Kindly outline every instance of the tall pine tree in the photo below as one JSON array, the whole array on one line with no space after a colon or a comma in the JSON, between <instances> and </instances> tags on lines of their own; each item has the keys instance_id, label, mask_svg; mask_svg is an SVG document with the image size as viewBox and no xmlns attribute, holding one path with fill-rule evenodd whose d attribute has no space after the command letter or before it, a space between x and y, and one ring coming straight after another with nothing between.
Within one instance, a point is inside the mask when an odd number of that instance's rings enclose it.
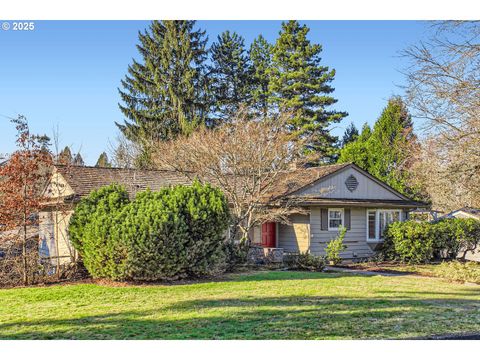
<instances>
[{"instance_id":1,"label":"tall pine tree","mask_svg":"<svg viewBox=\"0 0 480 360\"><path fill-rule=\"evenodd\" d=\"M269 100L270 92L269 94L270 73L272 65L273 46L267 42L265 38L260 34L252 43L249 50L249 56L251 63L252 95L252 108L256 115L266 118L269 112Z\"/></svg>"},{"instance_id":2,"label":"tall pine tree","mask_svg":"<svg viewBox=\"0 0 480 360\"><path fill-rule=\"evenodd\" d=\"M247 105L250 101L250 87L251 77L249 71L249 60L245 49L243 37L234 32L224 31L213 44L211 48L211 56L212 64L210 67L210 73L211 87L213 98L213 113L217 121L224 121L236 113L242 105Z\"/></svg>"},{"instance_id":3,"label":"tall pine tree","mask_svg":"<svg viewBox=\"0 0 480 360\"><path fill-rule=\"evenodd\" d=\"M321 64L320 54L322 50L320 45L311 43L307 38L309 29L306 25L301 26L297 21L290 21L282 24L282 29L273 49L273 64L269 88L272 95L271 100L279 110L287 111L292 113L290 128L293 134L300 137L306 135L313 138L307 148L307 152L318 152L324 158L330 156L338 139L329 133L328 126L341 121L348 113L326 109L338 101L330 95L335 90L330 84L334 78L336 72Z\"/></svg>"},{"instance_id":4,"label":"tall pine tree","mask_svg":"<svg viewBox=\"0 0 480 360\"><path fill-rule=\"evenodd\" d=\"M205 31L194 30L195 21L153 21L148 29L143 33L139 33L139 42L137 48L142 58L141 62L134 60L128 69L128 73L121 83L122 87L119 91L123 102L119 106L126 119L124 123L117 125L125 136L130 140L142 146L146 152L144 161L148 162L148 147L156 141L170 140L179 134L191 132L198 124L204 123L208 110L205 76L206 42Z\"/></svg>"}]
</instances>

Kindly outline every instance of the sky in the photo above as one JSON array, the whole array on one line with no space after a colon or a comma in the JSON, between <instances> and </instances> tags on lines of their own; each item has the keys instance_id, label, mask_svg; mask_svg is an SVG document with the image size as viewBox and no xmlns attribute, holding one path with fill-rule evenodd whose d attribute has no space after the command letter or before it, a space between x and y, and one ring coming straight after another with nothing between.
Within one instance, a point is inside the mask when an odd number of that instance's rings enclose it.
<instances>
[{"instance_id":1,"label":"sky","mask_svg":"<svg viewBox=\"0 0 480 360\"><path fill-rule=\"evenodd\" d=\"M109 150L119 132L114 122L123 122L124 118L118 107L119 97L118 88L133 58L141 60L137 51L138 32L148 27L150 21L36 21L34 30L26 31L0 30L0 155L14 151L15 130L9 119L21 114L26 116L34 133L45 133L50 136L57 130L60 148L69 145L73 152L80 151L87 165L94 165L101 152ZM336 70L333 96L338 99L334 109L348 112L349 116L331 131L336 135L341 135L346 127L352 122L359 128L366 122L372 125L380 114L390 96L403 93L401 86L405 81L401 71L407 65L399 53L408 46L427 38L431 23L416 21L304 21L310 29L309 38L312 42L323 45L322 64ZM196 26L206 30L210 44L224 30L235 31L244 37L247 47L259 33L273 44L281 27L281 21L199 21Z\"/></svg>"}]
</instances>

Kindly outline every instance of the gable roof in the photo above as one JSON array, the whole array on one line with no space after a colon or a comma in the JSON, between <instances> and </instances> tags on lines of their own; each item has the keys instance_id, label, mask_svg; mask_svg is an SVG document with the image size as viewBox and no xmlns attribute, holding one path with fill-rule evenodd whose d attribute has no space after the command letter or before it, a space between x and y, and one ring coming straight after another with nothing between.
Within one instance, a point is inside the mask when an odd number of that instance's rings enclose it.
<instances>
[{"instance_id":1,"label":"gable roof","mask_svg":"<svg viewBox=\"0 0 480 360\"><path fill-rule=\"evenodd\" d=\"M275 198L287 196L294 196L295 193L307 187L324 180L340 172L349 168L353 168L387 190L404 200L411 200L388 185L384 182L359 167L353 163L349 162L348 163L329 165L325 165L317 167L304 168L286 173L272 192L275 193Z\"/></svg>"},{"instance_id":2,"label":"gable roof","mask_svg":"<svg viewBox=\"0 0 480 360\"><path fill-rule=\"evenodd\" d=\"M480 220L480 209L476 208L468 207L464 207L459 209L458 209L451 212L443 216L444 217L448 218L449 217L455 217L455 214L462 212L463 213L470 217L475 218Z\"/></svg>"},{"instance_id":3,"label":"gable roof","mask_svg":"<svg viewBox=\"0 0 480 360\"><path fill-rule=\"evenodd\" d=\"M307 168L303 167L285 172L280 175L277 182L273 185L271 190L266 197L272 200L287 196L327 176L347 167L351 163L345 163L343 164L325 165Z\"/></svg>"},{"instance_id":4,"label":"gable roof","mask_svg":"<svg viewBox=\"0 0 480 360\"><path fill-rule=\"evenodd\" d=\"M70 166L56 165L57 172L63 177L74 193L74 197L82 197L87 195L92 191L109 184L116 183L124 186L130 195L148 188L155 191L167 186L192 183L189 179L178 172L166 170L145 170L114 168L110 168L83 166Z\"/></svg>"}]
</instances>

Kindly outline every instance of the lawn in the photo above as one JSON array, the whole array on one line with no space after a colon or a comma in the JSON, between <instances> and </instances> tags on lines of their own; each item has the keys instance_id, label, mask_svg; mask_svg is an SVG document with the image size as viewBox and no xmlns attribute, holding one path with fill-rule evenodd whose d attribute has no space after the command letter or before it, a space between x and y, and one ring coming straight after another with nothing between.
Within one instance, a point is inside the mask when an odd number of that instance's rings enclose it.
<instances>
[{"instance_id":1,"label":"lawn","mask_svg":"<svg viewBox=\"0 0 480 360\"><path fill-rule=\"evenodd\" d=\"M480 263L472 262L448 261L444 261L446 262L427 264L405 264L394 262L383 262L377 263L373 262L357 263L349 265L348 267L354 269L358 269L381 272L398 272L414 274L418 275L438 277L454 281L475 283L480 284Z\"/></svg>"},{"instance_id":2,"label":"lawn","mask_svg":"<svg viewBox=\"0 0 480 360\"><path fill-rule=\"evenodd\" d=\"M0 339L299 339L406 338L445 334L480 332L480 286L454 283L435 278L421 278L409 276L366 276L338 273L312 273L271 271L231 276L223 281L178 285L127 286L119 287L85 284L0 290Z\"/></svg>"}]
</instances>

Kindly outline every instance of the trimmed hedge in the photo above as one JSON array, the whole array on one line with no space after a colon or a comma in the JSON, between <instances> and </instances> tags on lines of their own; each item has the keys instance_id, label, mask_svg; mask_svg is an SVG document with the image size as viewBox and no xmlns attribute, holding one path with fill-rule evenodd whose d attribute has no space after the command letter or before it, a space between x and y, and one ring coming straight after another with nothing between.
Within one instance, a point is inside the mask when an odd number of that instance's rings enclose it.
<instances>
[{"instance_id":1,"label":"trimmed hedge","mask_svg":"<svg viewBox=\"0 0 480 360\"><path fill-rule=\"evenodd\" d=\"M75 245L82 257L86 268L94 278L108 278L116 280L140 280L145 281L168 280L209 275L223 271L225 267L224 238L229 221L229 212L226 200L221 191L208 185L203 185L195 181L192 186L178 186L163 189L157 192L146 191L139 193L132 202L119 202L114 206L106 206L107 201L99 201L96 206L88 207L92 212L86 217L81 210L78 220L75 212L71 223L86 223L83 229L77 224ZM93 193L79 207L87 208L98 195Z\"/></svg>"},{"instance_id":2,"label":"trimmed hedge","mask_svg":"<svg viewBox=\"0 0 480 360\"><path fill-rule=\"evenodd\" d=\"M398 259L402 261L413 263L425 263L437 259L451 259L455 258L463 251L474 249L480 241L480 222L473 219L446 219L433 223L409 221L405 222L397 222L390 225L385 232L385 240L382 251L383 255L389 259Z\"/></svg>"}]
</instances>

